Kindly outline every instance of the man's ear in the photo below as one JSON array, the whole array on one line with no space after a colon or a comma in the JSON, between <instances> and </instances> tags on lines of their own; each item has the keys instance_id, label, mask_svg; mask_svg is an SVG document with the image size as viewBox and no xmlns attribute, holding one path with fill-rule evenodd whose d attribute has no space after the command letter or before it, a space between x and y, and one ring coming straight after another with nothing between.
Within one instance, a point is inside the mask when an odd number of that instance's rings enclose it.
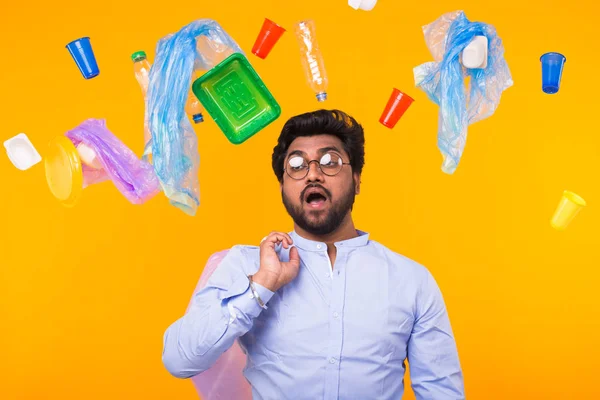
<instances>
[{"instance_id":1,"label":"man's ear","mask_svg":"<svg viewBox=\"0 0 600 400\"><path fill-rule=\"evenodd\" d=\"M355 194L359 194L360 192L361 179L361 175L357 173L354 173L354 180L355 190Z\"/></svg>"}]
</instances>

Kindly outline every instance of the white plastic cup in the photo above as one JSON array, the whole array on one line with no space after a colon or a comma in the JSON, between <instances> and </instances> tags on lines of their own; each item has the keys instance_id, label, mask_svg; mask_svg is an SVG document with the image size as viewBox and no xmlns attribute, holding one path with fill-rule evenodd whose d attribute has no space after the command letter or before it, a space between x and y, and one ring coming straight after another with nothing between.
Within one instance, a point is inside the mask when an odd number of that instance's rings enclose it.
<instances>
[{"instance_id":1,"label":"white plastic cup","mask_svg":"<svg viewBox=\"0 0 600 400\"><path fill-rule=\"evenodd\" d=\"M486 36L475 36L472 41L468 44L462 52L462 63L464 67L471 69L483 69L487 67L488 49L488 40Z\"/></svg>"},{"instance_id":2,"label":"white plastic cup","mask_svg":"<svg viewBox=\"0 0 600 400\"><path fill-rule=\"evenodd\" d=\"M97 157L97 155L94 150L83 143L80 143L77 147L78 153L83 164L95 169L102 169L102 165L100 161Z\"/></svg>"},{"instance_id":3,"label":"white plastic cup","mask_svg":"<svg viewBox=\"0 0 600 400\"><path fill-rule=\"evenodd\" d=\"M356 10L360 9L365 11L369 11L373 9L375 6L377 2L377 0L348 0L348 5Z\"/></svg>"}]
</instances>

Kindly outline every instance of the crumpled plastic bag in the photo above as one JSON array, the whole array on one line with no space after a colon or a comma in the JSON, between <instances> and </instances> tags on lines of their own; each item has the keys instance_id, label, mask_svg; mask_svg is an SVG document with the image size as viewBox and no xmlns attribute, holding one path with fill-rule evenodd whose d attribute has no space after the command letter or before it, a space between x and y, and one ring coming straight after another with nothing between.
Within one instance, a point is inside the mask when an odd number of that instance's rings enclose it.
<instances>
[{"instance_id":1,"label":"crumpled plastic bag","mask_svg":"<svg viewBox=\"0 0 600 400\"><path fill-rule=\"evenodd\" d=\"M199 202L199 192L198 171L200 160L197 145L197 137L184 109L191 83L194 70L208 70L215 66L222 57L214 57L223 53L243 52L237 44L222 28L216 21L208 19L201 19L187 25L175 34L168 35L158 42L155 59L150 72L148 93L146 103L146 116L151 138L144 153L145 160L151 155L155 171L165 194L174 205L190 215L195 215ZM209 46L197 46L197 39L207 38L199 44L209 44Z\"/></svg>"},{"instance_id":2,"label":"crumpled plastic bag","mask_svg":"<svg viewBox=\"0 0 600 400\"><path fill-rule=\"evenodd\" d=\"M415 85L423 90L433 102L439 106L438 146L443 156L442 172L453 174L458 165L466 143L468 126L492 115L498 106L502 92L513 85L512 77L504 56L504 47L493 26L479 22L470 22L462 11L456 11L443 15L434 22L423 27L426 43L435 61L425 63L414 68ZM465 69L460 62L460 54L476 35L487 36L488 42L488 61L486 69ZM464 81L466 77L470 77L469 92L466 91Z\"/></svg>"},{"instance_id":3,"label":"crumpled plastic bag","mask_svg":"<svg viewBox=\"0 0 600 400\"><path fill-rule=\"evenodd\" d=\"M66 135L76 147L81 143L93 150L102 168L96 169L84 164L82 166L84 181L84 187L110 179L121 193L133 204L141 204L160 192L159 182L154 173L152 165L138 158L136 154L107 129L106 120L88 119L75 128L66 132Z\"/></svg>"}]
</instances>

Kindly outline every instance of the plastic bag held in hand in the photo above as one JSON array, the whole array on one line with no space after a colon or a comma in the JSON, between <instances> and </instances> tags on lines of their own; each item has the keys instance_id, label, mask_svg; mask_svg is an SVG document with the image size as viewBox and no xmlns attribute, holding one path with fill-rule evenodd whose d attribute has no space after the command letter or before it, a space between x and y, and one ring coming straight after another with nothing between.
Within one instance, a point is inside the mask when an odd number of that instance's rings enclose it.
<instances>
[{"instance_id":1,"label":"plastic bag held in hand","mask_svg":"<svg viewBox=\"0 0 600 400\"><path fill-rule=\"evenodd\" d=\"M157 194L160 190L159 182L154 173L152 166L146 162L139 159L128 147L109 131L104 120L88 119L75 128L67 132L66 135L76 147L82 144L93 151L95 155L95 162L101 168L94 168L86 164L82 166L84 182L84 187L110 179L121 193L133 204L141 204Z\"/></svg>"},{"instance_id":2,"label":"plastic bag held in hand","mask_svg":"<svg viewBox=\"0 0 600 400\"><path fill-rule=\"evenodd\" d=\"M166 196L170 199L171 203L190 215L195 215L199 202L199 192L198 171L200 159L197 146L197 138L190 122L185 113L185 106L189 91L194 70L209 70L222 60L224 54L243 53L239 46L221 27L217 22L209 19L202 19L189 24L176 33L165 37L158 42L155 59L149 77L149 88L146 103L146 116L151 135L152 158L155 171Z\"/></svg>"},{"instance_id":3,"label":"plastic bag held in hand","mask_svg":"<svg viewBox=\"0 0 600 400\"><path fill-rule=\"evenodd\" d=\"M498 106L502 92L514 84L504 56L504 47L493 26L478 22L470 22L462 10L445 14L432 23L423 27L426 43L435 61L425 63L414 68L415 84L427 93L428 97L439 106L438 146L443 156L442 171L450 175L456 170L466 143L468 126L492 115ZM460 64L460 54L476 36L486 36L489 44L487 66L482 69L467 69ZM468 93L465 88L464 80L467 76L471 78Z\"/></svg>"}]
</instances>

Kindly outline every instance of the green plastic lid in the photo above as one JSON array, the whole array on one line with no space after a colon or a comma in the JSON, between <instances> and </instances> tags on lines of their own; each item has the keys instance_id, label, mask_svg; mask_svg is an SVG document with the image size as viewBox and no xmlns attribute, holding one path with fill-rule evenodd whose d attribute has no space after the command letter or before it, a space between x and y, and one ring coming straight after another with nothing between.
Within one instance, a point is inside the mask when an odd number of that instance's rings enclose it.
<instances>
[{"instance_id":1,"label":"green plastic lid","mask_svg":"<svg viewBox=\"0 0 600 400\"><path fill-rule=\"evenodd\" d=\"M146 53L143 51L138 51L134 53L133 53L131 57L134 62L140 61L147 58Z\"/></svg>"}]
</instances>

